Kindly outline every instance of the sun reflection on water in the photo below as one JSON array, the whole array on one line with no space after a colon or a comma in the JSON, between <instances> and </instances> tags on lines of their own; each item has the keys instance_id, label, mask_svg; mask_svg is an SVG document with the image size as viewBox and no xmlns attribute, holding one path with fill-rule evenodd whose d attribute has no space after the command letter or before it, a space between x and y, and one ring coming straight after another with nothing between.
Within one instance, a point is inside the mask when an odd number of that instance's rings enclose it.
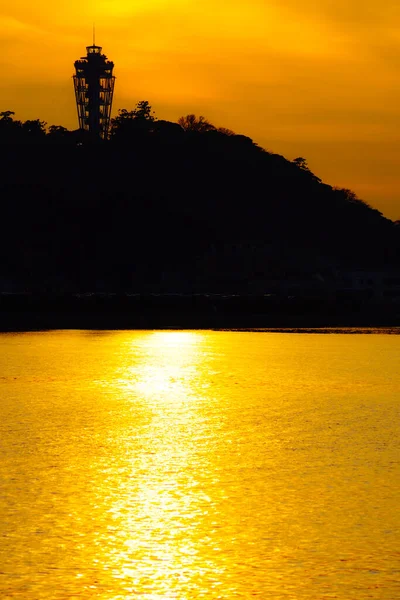
<instances>
[{"instance_id":1,"label":"sun reflection on water","mask_svg":"<svg viewBox=\"0 0 400 600\"><path fill-rule=\"evenodd\" d=\"M174 402L193 400L196 390L194 384L198 383L199 371L201 367L202 356L201 347L204 337L201 333L187 332L155 332L143 339L140 350L142 360L127 369L127 378L135 390L144 397L167 404Z\"/></svg>"},{"instance_id":2,"label":"sun reflection on water","mask_svg":"<svg viewBox=\"0 0 400 600\"><path fill-rule=\"evenodd\" d=\"M203 491L202 480L210 470L204 446L206 435L207 419L205 413L209 400L204 393L207 388L207 352L204 347L206 339L201 332L154 332L135 340L126 355L124 370L119 372L119 385L127 399L150 411L151 418L145 431L141 432L141 447L139 452L136 444L127 445L132 453L127 459L130 466L124 475L124 484L120 486L109 512L123 539L119 552L112 559L114 577L124 580L126 591L142 590L147 598L173 597L173 589L196 589L196 578L211 570L218 581L218 566L209 564L210 560L198 554L205 531L201 524L209 513L211 498ZM160 594L150 593L155 587Z\"/></svg>"}]
</instances>

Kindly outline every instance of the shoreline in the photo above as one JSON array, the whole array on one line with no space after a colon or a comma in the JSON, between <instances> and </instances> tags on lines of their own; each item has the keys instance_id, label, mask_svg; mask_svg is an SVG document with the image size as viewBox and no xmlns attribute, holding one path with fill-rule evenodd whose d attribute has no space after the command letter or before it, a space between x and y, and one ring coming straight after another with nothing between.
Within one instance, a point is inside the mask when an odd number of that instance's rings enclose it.
<instances>
[{"instance_id":1,"label":"shoreline","mask_svg":"<svg viewBox=\"0 0 400 600\"><path fill-rule=\"evenodd\" d=\"M377 329L400 334L400 305L396 303L372 303L359 296L335 298L323 296L295 297L271 295L164 294L66 294L62 295L46 294L0 294L0 332L66 329L100 330L145 329L206 329L312 333L358 332L362 330L367 333Z\"/></svg>"}]
</instances>

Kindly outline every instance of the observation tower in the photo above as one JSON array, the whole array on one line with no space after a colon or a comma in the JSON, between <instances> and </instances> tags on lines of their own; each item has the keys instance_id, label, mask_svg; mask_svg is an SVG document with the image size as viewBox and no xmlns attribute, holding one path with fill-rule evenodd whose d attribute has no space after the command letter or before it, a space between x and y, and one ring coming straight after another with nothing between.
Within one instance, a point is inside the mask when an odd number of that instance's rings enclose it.
<instances>
[{"instance_id":1,"label":"observation tower","mask_svg":"<svg viewBox=\"0 0 400 600\"><path fill-rule=\"evenodd\" d=\"M73 77L79 124L80 128L87 131L95 137L106 139L108 134L115 81L115 77L113 74L114 63L108 60L106 56L102 53L102 48L94 44L85 48L88 55L74 62L76 73Z\"/></svg>"}]
</instances>

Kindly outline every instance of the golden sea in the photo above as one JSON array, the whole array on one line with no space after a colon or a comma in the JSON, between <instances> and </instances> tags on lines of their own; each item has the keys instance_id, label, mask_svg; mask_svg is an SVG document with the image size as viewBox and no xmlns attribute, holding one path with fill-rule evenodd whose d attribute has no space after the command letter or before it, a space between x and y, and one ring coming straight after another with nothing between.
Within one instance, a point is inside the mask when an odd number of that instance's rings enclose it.
<instances>
[{"instance_id":1,"label":"golden sea","mask_svg":"<svg viewBox=\"0 0 400 600\"><path fill-rule=\"evenodd\" d=\"M399 600L400 596L400 336L386 335L294 333L207 331L56 331L0 335L0 598L32 600L218 599L253 598L280 600Z\"/></svg>"}]
</instances>

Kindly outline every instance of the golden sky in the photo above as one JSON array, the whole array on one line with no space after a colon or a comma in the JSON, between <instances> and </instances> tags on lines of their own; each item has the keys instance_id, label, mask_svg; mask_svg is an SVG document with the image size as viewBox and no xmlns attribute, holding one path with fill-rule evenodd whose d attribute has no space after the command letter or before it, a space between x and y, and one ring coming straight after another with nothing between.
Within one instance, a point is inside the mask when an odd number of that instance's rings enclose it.
<instances>
[{"instance_id":1,"label":"golden sky","mask_svg":"<svg viewBox=\"0 0 400 600\"><path fill-rule=\"evenodd\" d=\"M159 118L176 121L179 116L192 112L206 116L213 123L250 136L263 147L292 159L298 156L306 157L311 169L327 183L353 189L362 198L391 218L400 220L400 3L396 0L289 0L116 0L61 1L46 0L0 0L0 110L14 110L19 119L38 118L70 128L78 127L72 82L73 61L85 54L85 46L92 42L92 22L96 22L96 41L114 64L117 78L113 112L122 107L130 109L140 100L149 100Z\"/></svg>"}]
</instances>

